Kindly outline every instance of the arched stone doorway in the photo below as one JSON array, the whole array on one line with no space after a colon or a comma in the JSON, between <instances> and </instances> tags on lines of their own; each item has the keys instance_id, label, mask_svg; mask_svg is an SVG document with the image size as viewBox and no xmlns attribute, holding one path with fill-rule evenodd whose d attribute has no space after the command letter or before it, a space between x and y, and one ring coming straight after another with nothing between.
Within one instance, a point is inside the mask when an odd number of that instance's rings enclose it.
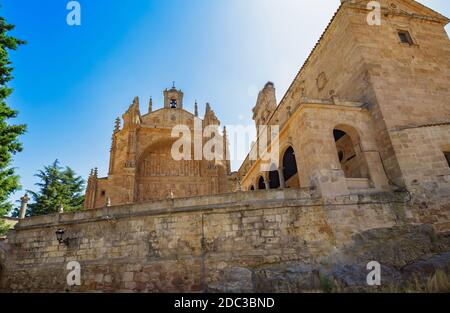
<instances>
[{"instance_id":1,"label":"arched stone doorway","mask_svg":"<svg viewBox=\"0 0 450 313\"><path fill-rule=\"evenodd\" d=\"M347 180L348 189L359 189L370 188L370 174L368 165L361 147L360 137L356 129L347 125L340 125L333 128L333 133L336 149L337 156L342 170Z\"/></svg>"},{"instance_id":2,"label":"arched stone doorway","mask_svg":"<svg viewBox=\"0 0 450 313\"><path fill-rule=\"evenodd\" d=\"M346 178L369 178L369 170L362 154L359 136L356 130L349 126L342 126L334 128L333 132L339 161Z\"/></svg>"},{"instance_id":3,"label":"arched stone doorway","mask_svg":"<svg viewBox=\"0 0 450 313\"><path fill-rule=\"evenodd\" d=\"M282 162L283 174L285 182L285 186L288 188L299 188L300 186L299 182L298 171L295 153L293 148L290 145L285 151L283 155Z\"/></svg>"}]
</instances>

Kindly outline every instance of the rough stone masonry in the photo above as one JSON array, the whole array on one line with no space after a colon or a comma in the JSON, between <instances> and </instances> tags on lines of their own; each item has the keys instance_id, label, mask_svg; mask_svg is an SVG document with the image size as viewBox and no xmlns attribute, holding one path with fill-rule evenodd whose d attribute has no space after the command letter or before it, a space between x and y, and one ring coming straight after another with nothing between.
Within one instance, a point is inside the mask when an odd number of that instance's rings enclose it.
<instances>
[{"instance_id":1,"label":"rough stone masonry","mask_svg":"<svg viewBox=\"0 0 450 313\"><path fill-rule=\"evenodd\" d=\"M421 273L421 269L435 270L448 264L448 237L437 234L432 227L416 223L417 213L409 207L407 195L387 193L344 196L328 203L309 190L283 190L246 192L152 202L91 210L76 213L58 214L23 220L0 246L2 267L0 290L18 292L86 292L90 291L119 292L198 292L202 291L249 292L295 292L321 288L321 281L324 276L341 282L350 288L367 288L365 265L374 259L383 265L383 282L398 282L410 280L412 273ZM68 287L66 281L67 273L66 264L74 259L81 264L81 286ZM60 228L64 229L69 245L58 243L55 233Z\"/></svg>"},{"instance_id":2,"label":"rough stone masonry","mask_svg":"<svg viewBox=\"0 0 450 313\"><path fill-rule=\"evenodd\" d=\"M196 161L176 163L168 158L171 146L170 129L175 124L185 124L191 129L198 112L197 105L193 115L183 109L183 93L174 87L164 92L164 108L154 111L151 100L147 115L141 115L137 98L123 116L123 128L118 119L113 137L108 178L99 178L94 170L89 178L84 211L21 219L5 240L0 241L0 290L10 292L76 292L93 291L116 292L293 292L330 289L330 283L349 291L375 291L381 289L367 285L367 264L374 260L381 264L381 288L405 288L410 282L425 281L440 270L449 277L450 243L450 41L444 28L450 20L414 0L381 0L381 25L368 25L368 1L343 1L282 100L278 104L275 95L275 84L268 82L259 94L253 112L255 126L279 126L280 155L278 164L271 164L269 172L260 170L264 160L247 158L237 173L231 173L229 162ZM72 260L81 264L81 286L69 287L66 281L67 265ZM201 126L221 124L208 104ZM65 231L59 242L56 234L57 230ZM228 146L225 131L220 139ZM259 137L249 157L258 146Z\"/></svg>"}]
</instances>

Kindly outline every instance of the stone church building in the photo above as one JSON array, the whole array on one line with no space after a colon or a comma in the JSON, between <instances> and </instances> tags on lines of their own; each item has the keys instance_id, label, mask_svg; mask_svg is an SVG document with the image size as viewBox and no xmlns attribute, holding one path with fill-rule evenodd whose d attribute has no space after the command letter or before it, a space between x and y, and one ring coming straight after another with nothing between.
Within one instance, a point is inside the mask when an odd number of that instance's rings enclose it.
<instances>
[{"instance_id":1,"label":"stone church building","mask_svg":"<svg viewBox=\"0 0 450 313\"><path fill-rule=\"evenodd\" d=\"M254 110L254 118L257 125L280 125L280 155L279 166L270 172L260 172L260 160L245 160L239 171L244 190L265 189L285 187L315 187L326 197L352 193L390 191L407 188L410 192L423 193L427 199L448 198L450 194L450 48L448 36L444 28L449 19L415 1L381 1L381 25L368 25L367 1L342 1L342 4L279 104L276 102L274 86L269 82L261 92Z\"/></svg>"},{"instance_id":2,"label":"stone church building","mask_svg":"<svg viewBox=\"0 0 450 313\"><path fill-rule=\"evenodd\" d=\"M137 96L123 116L123 126L120 125L120 118L116 122L116 126L113 134L108 178L98 178L97 170L93 170L88 180L88 184L85 200L85 208L88 209L139 202L194 196L210 195L227 192L231 190L230 162L226 161L225 155L218 160L210 161L204 159L196 161L192 147L191 160L183 160L177 161L172 158L171 149L178 137L172 137L172 128L177 125L186 125L194 136L195 131L199 132L203 135L203 128L212 125L220 126L220 122L208 103L206 107L206 111L202 121L198 116L198 107L196 103L194 115L183 109L183 92L174 87L164 91L164 107L154 111L152 100L150 100L147 114L141 115L139 105L139 100ZM200 125L200 129L194 130L194 122L196 118ZM228 147L225 130L225 136L220 138L224 143L224 147Z\"/></svg>"},{"instance_id":3,"label":"stone church building","mask_svg":"<svg viewBox=\"0 0 450 313\"><path fill-rule=\"evenodd\" d=\"M405 289L441 277L450 280L450 41L444 27L450 22L448 18L414 0L380 0L379 24L368 18L376 12L370 0L342 0L338 9L282 99L276 100L274 83L268 82L259 93L253 112L254 125L266 130L279 125L279 139L269 143L269 148L279 145L278 162L267 164L264 158L252 158L263 138L258 137L250 153L237 172L231 173L229 160L176 160L171 159L172 126L182 124L194 133L199 130L194 126L200 121L201 128L221 124L208 104L203 119L198 119L198 107L193 114L183 109L183 93L174 87L164 91L164 107L155 111L150 100L147 114L142 115L137 97L123 116L123 124L118 120L113 134L108 177L100 178L94 169L89 178L84 211L22 218L0 243L0 292L291 292L336 290L345 291L424 291ZM367 285L368 265L374 260L382 267L381 287ZM67 265L75 260L81 267L81 284L67 286ZM223 142L225 157L228 149L227 131L222 131L219 137Z\"/></svg>"},{"instance_id":4,"label":"stone church building","mask_svg":"<svg viewBox=\"0 0 450 313\"><path fill-rule=\"evenodd\" d=\"M391 191L405 189L425 193L428 198L448 197L450 188L449 181L450 139L449 42L444 27L448 22L447 18L414 1L383 1L381 25L368 25L366 2L343 1L345 8L338 10L281 101L277 103L274 84L269 82L259 94L253 113L256 127L276 125L280 127L279 147L280 153L278 165L269 172L260 172L261 161L247 158L238 171L239 183L231 179L229 161L173 161L170 152L175 139L171 138L171 127L180 124L186 125L193 131L194 118L198 116L198 107L194 115L183 109L183 93L175 88L164 91L164 108L154 111L150 101L148 113L141 116L137 97L123 117L124 124L121 129L118 121L113 135L108 178L98 178L95 169L91 174L87 187L85 208L93 208L154 200L226 193L238 188L244 191L263 189L290 188L316 188L322 196L331 197L353 193ZM208 104L201 127L220 123ZM253 148L258 147L259 138Z\"/></svg>"}]
</instances>

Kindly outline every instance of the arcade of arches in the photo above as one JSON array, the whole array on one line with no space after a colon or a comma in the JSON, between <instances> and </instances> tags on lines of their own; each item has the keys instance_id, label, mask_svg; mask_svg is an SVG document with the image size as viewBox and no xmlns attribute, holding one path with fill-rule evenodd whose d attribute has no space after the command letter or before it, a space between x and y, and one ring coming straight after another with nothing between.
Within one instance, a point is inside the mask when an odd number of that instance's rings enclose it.
<instances>
[{"instance_id":1,"label":"arcade of arches","mask_svg":"<svg viewBox=\"0 0 450 313\"><path fill-rule=\"evenodd\" d=\"M279 168L272 164L272 170L259 176L256 184L259 190L267 189L290 188L296 188L300 187L299 182L297 166L294 149L290 145L284 152L281 159ZM251 185L248 190L255 190L254 185Z\"/></svg>"},{"instance_id":2,"label":"arcade of arches","mask_svg":"<svg viewBox=\"0 0 450 313\"><path fill-rule=\"evenodd\" d=\"M338 104L324 100L320 100L320 105L316 104L319 100L311 100L305 102L300 105L296 112L288 114L284 119L284 123L280 123L280 136L279 141L280 151L278 167L273 164L269 171L260 171L261 160L250 161L247 159L240 168L238 174L242 189L247 191L292 188L318 188L322 195L333 197L359 191L372 192L391 190L369 115L362 109L363 103L349 103L342 101ZM278 122L283 121L280 117L283 112L280 104ZM271 123L270 118L267 123Z\"/></svg>"}]
</instances>

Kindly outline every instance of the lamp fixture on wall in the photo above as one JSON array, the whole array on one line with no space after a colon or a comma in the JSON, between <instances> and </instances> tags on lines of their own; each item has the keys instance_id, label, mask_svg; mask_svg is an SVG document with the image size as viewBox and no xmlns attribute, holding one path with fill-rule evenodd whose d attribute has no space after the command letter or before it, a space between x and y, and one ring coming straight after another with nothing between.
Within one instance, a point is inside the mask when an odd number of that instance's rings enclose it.
<instances>
[{"instance_id":1,"label":"lamp fixture on wall","mask_svg":"<svg viewBox=\"0 0 450 313\"><path fill-rule=\"evenodd\" d=\"M59 244L65 244L67 247L69 244L70 238L65 238L64 240L64 233L65 233L64 229L58 229L55 233Z\"/></svg>"}]
</instances>

